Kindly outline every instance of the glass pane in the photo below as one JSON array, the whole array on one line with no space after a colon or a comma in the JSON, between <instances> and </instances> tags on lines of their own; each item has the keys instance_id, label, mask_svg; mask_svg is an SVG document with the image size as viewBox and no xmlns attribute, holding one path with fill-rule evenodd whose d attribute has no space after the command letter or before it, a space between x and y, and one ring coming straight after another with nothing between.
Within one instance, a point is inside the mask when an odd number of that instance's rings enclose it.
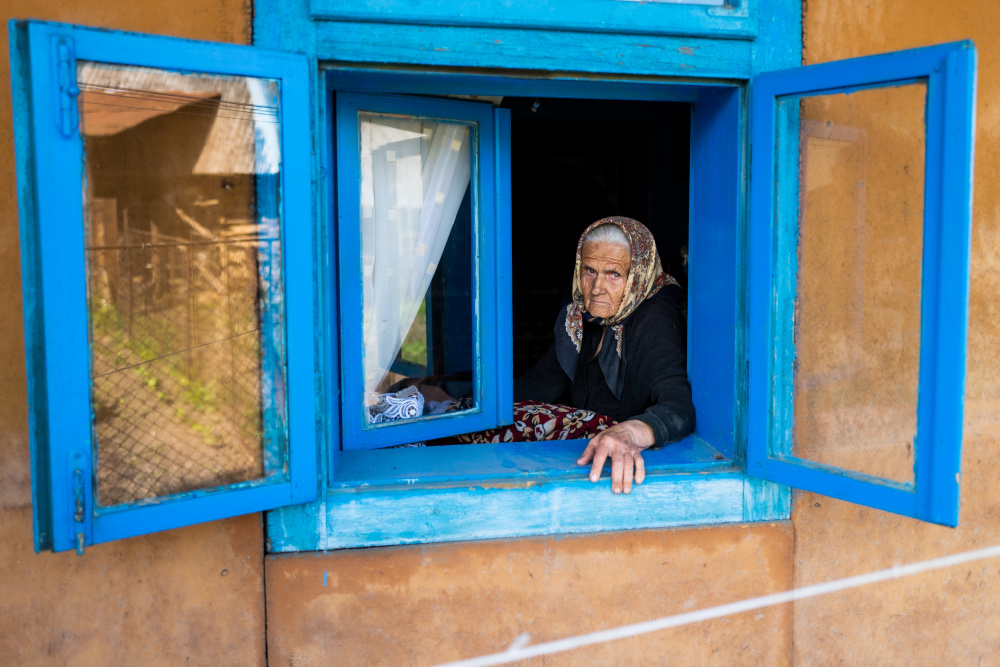
<instances>
[{"instance_id":1,"label":"glass pane","mask_svg":"<svg viewBox=\"0 0 1000 667\"><path fill-rule=\"evenodd\" d=\"M105 506L257 479L280 472L284 465L284 358L279 208L280 144L277 81L245 77L211 76L84 62L78 64L80 127L86 157L85 212L90 327L93 427L97 448L97 498Z\"/></svg>"},{"instance_id":2,"label":"glass pane","mask_svg":"<svg viewBox=\"0 0 1000 667\"><path fill-rule=\"evenodd\" d=\"M360 139L365 411L369 425L474 408L475 312L473 294L473 234L471 192L473 126L462 123L360 113Z\"/></svg>"},{"instance_id":3,"label":"glass pane","mask_svg":"<svg viewBox=\"0 0 1000 667\"><path fill-rule=\"evenodd\" d=\"M798 181L799 223L795 334L793 454L806 459L904 483L913 483L914 452L919 364L925 137L926 84L916 84L863 90L846 94L790 97L779 102L780 127L798 127L799 176Z\"/></svg>"}]
</instances>

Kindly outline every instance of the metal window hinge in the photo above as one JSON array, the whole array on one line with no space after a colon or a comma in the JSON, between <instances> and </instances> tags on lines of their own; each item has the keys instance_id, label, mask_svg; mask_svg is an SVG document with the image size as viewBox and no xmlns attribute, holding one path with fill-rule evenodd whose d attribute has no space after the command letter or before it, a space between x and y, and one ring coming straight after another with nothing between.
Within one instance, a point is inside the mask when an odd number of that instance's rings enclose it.
<instances>
[{"instance_id":1,"label":"metal window hinge","mask_svg":"<svg viewBox=\"0 0 1000 667\"><path fill-rule=\"evenodd\" d=\"M57 124L64 137L71 137L76 130L76 99L80 93L76 78L76 63L72 39L61 37L56 42L57 81L59 86Z\"/></svg>"},{"instance_id":2,"label":"metal window hinge","mask_svg":"<svg viewBox=\"0 0 1000 667\"><path fill-rule=\"evenodd\" d=\"M73 452L73 506L74 512L73 517L75 537L78 555L84 555L85 535L84 529L85 521L86 498L84 464L85 458L82 452Z\"/></svg>"}]
</instances>

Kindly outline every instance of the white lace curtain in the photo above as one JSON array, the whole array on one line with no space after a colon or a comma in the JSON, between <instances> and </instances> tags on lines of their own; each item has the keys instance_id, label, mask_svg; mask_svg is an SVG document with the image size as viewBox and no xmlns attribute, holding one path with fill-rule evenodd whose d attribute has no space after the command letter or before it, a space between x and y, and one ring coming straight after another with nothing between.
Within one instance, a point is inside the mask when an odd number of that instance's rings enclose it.
<instances>
[{"instance_id":1,"label":"white lace curtain","mask_svg":"<svg viewBox=\"0 0 1000 667\"><path fill-rule=\"evenodd\" d=\"M362 114L360 121L361 143L361 224L362 230L364 363L366 392L375 391L390 369L415 318L435 272L471 178L470 129L468 125L393 118Z\"/></svg>"}]
</instances>

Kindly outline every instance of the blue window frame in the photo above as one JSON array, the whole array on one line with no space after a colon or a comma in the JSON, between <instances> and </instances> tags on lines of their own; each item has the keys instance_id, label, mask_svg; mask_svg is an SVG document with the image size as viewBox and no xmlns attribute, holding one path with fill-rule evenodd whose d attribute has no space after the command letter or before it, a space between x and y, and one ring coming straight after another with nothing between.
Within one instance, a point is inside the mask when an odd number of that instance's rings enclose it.
<instances>
[{"instance_id":1,"label":"blue window frame","mask_svg":"<svg viewBox=\"0 0 1000 667\"><path fill-rule=\"evenodd\" d=\"M409 96L460 94L467 95L670 101L692 105L692 134L690 216L699 222L690 229L690 289L700 297L689 302L689 365L698 414L697 432L682 441L646 454L647 481L620 504L605 505L607 487L591 484L575 461L586 442L576 441L530 445L511 444L360 451L336 439L348 432L347 426L330 421L331 445L324 488L315 504L283 508L268 514L269 547L276 551L345 548L359 546L771 519L786 517L788 496L786 487L750 478L741 470L739 387L740 274L741 270L739 211L743 151L739 140L743 91L738 85L689 85L577 80L566 77L543 81L486 75L401 73L349 68L328 69L325 82L337 98L391 91ZM343 160L343 141L357 142L353 129L342 140L338 114L331 119L330 135L338 138L333 155ZM331 364L345 353L337 329L329 342ZM359 270L332 266L336 280L356 281ZM497 216L498 236L510 238L509 213ZM346 182L338 173L337 193L358 188L356 178ZM358 306L333 303L330 310L343 316ZM347 225L357 226L357 206L349 203ZM491 378L500 387L510 384L509 375ZM330 240L335 246L343 241L342 227ZM343 400L338 397L331 406L330 416ZM498 193L498 205L511 199Z\"/></svg>"},{"instance_id":2,"label":"blue window frame","mask_svg":"<svg viewBox=\"0 0 1000 667\"><path fill-rule=\"evenodd\" d=\"M772 305L794 303L794 286L787 274L797 255L787 241L797 236L772 224L770 209L761 217L761 206L774 199L774 178L795 176L799 158L779 160L768 150L755 152L748 237L740 230L741 88L733 86L603 83L599 85L563 80L541 82L496 76L394 74L345 68L327 73L331 89L426 94L457 92L471 94L684 100L692 104L690 233L689 372L699 417L694 436L647 456L648 481L620 506L595 512L601 488L591 485L569 461L583 443L558 443L530 451L513 446L341 453L330 468L325 494L311 507L281 509L268 519L273 550L324 549L356 546L768 519L788 517L788 486L809 488L814 467L791 470L780 478L770 469L762 475L756 466L761 445L777 441L778 431L762 431L761 421L776 429L775 391L759 383L762 374L777 387L791 387L791 370L761 366L782 343L791 342L794 322L791 312ZM867 62L793 70L816 91L832 91L897 80ZM775 146L774 138L762 131L774 115L774 93L763 107L758 100L768 92L770 76L760 75L748 88L755 101L749 119L755 146ZM899 512L899 506L877 503L883 483L869 478L866 486L844 493L850 473L840 473L819 492ZM960 226L952 252L964 247L965 259L954 263L953 286L967 285L969 199L960 192L949 198ZM969 187L969 116L960 114L952 131L966 137L957 143L953 159L965 160L956 181ZM927 116L928 146L933 147L947 124L933 112ZM974 81L957 75L955 97L966 100L967 115ZM945 392L960 416L961 378L953 375ZM825 79L827 72L868 73L869 79ZM798 219L798 200L793 196L788 202L784 225ZM957 296L954 322L965 322L964 293ZM937 48L936 53L961 54L965 46ZM750 301L742 297L741 277L745 270ZM924 273L927 290L942 276ZM748 387L742 390L744 362L749 368ZM939 80L932 79L932 100L938 99ZM926 163L939 161L939 154L929 148ZM926 466L930 457L924 446L918 460ZM939 475L954 477L956 470L946 465ZM762 329L778 339L761 341ZM952 456L960 439L952 432ZM928 76L931 68L903 79ZM928 169L928 184L940 172ZM743 242L750 243L745 258L740 249ZM772 243L787 254L776 257ZM897 61L910 55L881 57ZM585 516L572 510L587 506ZM746 335L740 322L747 317ZM957 497L949 508L957 512Z\"/></svg>"},{"instance_id":3,"label":"blue window frame","mask_svg":"<svg viewBox=\"0 0 1000 667\"><path fill-rule=\"evenodd\" d=\"M970 41L761 74L752 81L753 146L762 147L753 154L750 230L749 450L747 472L769 480L928 521L955 526L958 522L968 300L972 156L974 128L975 50ZM809 97L849 95L881 90L891 93L908 88L925 92L916 101L917 116L923 115L925 130L923 160L923 222L919 301L913 304L919 320L919 379L909 412L915 414L912 478L904 481L823 462L799 453L795 443L796 349L802 342L794 330L797 299L796 280L806 214L800 191L800 111ZM892 106L896 126L907 109ZM903 154L892 158L903 163Z\"/></svg>"},{"instance_id":4,"label":"blue window frame","mask_svg":"<svg viewBox=\"0 0 1000 667\"><path fill-rule=\"evenodd\" d=\"M11 25L29 395L36 549L62 550L310 500L316 496L312 242L310 194L308 61L303 57L249 48L107 32L65 25L30 22ZM149 487L131 488L150 462L134 450L145 442L153 456L176 453L175 442L190 443L191 460L173 462L193 469L207 464L193 454L215 447L222 436L233 442L245 438L254 458L235 483L227 462L179 490L169 470L153 469ZM172 146L158 145L156 131L171 123L185 128L226 127L228 133L192 167ZM128 178L162 156L164 165L178 168L178 190L130 203L117 214L118 198L140 187ZM197 198L199 209L217 210L238 193L249 217L230 223L187 207L175 193L210 181L218 199ZM163 216L138 230L141 206L160 212L164 201L176 210L173 224L192 227L187 237L171 232ZM190 372L220 360L247 362L249 370L220 375L218 383ZM190 325L177 341L162 342L182 311ZM156 302L181 289L188 297L174 310L156 308ZM232 145L241 145L252 158L233 168ZM111 175L100 169L127 161L126 146L135 160ZM234 313L237 300L242 309L217 325L205 324L219 313ZM138 263L130 274L110 257ZM146 430L124 433L123 424L141 422ZM169 257L196 257L181 270ZM166 291L141 277L157 273ZM246 401L234 397L238 387L249 392ZM119 384L102 394L109 377ZM118 460L124 469L110 470L111 460ZM227 271L207 266L216 259ZM103 353L107 338L115 352Z\"/></svg>"},{"instance_id":5,"label":"blue window frame","mask_svg":"<svg viewBox=\"0 0 1000 667\"><path fill-rule=\"evenodd\" d=\"M491 428L511 421L511 321L503 316L510 302L510 254L509 219L497 220L496 193L509 191L509 169L495 170L496 153L509 153L509 143L501 143L494 115L506 126L507 112L486 104L449 100L342 93L336 98L338 243L340 267L341 381L342 444L344 449L366 449L391 446ZM458 280L457 296L447 295L432 298L433 284L417 298L424 300L424 315L428 332L432 332L435 316L450 315L438 329L460 339L456 345L442 346L445 353L437 355L440 374L452 373L455 369L472 370L471 395L473 407L459 412L369 424L365 399L375 387L366 385L366 354L369 350L363 319L380 304L365 305L365 297L376 303L380 295L362 286L392 272L405 273L411 285L413 272L396 265L412 258L418 275L431 274L435 281L455 270ZM389 262L374 255L379 246L395 245L404 229L383 218L403 217L404 205L365 205L358 186L362 182L361 118L408 125L395 131L396 140L370 152L376 188L390 177L378 175L402 163L403 155L422 140L410 127L467 128L472 163L466 202L458 208L450 237L464 241L464 250L440 253L425 268L414 260L428 258L434 252L423 248L434 243L428 230L410 257L394 257ZM411 375L415 379L434 375L433 333L426 333L424 368ZM434 227L423 218L412 223L413 230ZM382 363L381 371L404 370L398 363ZM369 226L368 250L363 247L362 225ZM417 148L409 160L421 159ZM425 160L424 171L435 168ZM459 139L447 140L458 147Z\"/></svg>"},{"instance_id":6,"label":"blue window frame","mask_svg":"<svg viewBox=\"0 0 1000 667\"><path fill-rule=\"evenodd\" d=\"M269 549L281 551L788 518L788 484L942 523L955 524L967 302L969 205L974 49L963 44L753 76L751 41L757 33L756 3L730 3L722 9L640 2L636 16L685 15L674 31L664 19L636 25L631 3L593 0L573 19L566 3L553 2L559 21L522 11L497 39L481 41L474 16L453 31L435 4L417 22L455 48L436 48L408 71L343 65L316 70L307 58L240 47L113 33L30 21L11 26L37 549L65 549L268 508ZM344 195L358 190L352 170L358 110L420 116L478 123L477 190L479 373L501 372L510 365L509 302L509 208L509 118L493 109L414 96L458 94L676 101L691 104L689 374L698 414L697 432L680 443L647 455L647 481L629 497L612 497L572 463L583 443L558 443L531 449L510 445L416 449L369 449L462 429L401 423L406 435L368 437L345 393L363 368L347 342L360 331L359 311L357 210ZM81 166L89 154L79 133L79 102L71 73L77 61L155 68L173 73L253 77L279 82L280 132L253 140L260 155L280 137L280 179L259 178L252 192L260 224L278 218L280 250L257 254L262 337L260 391L265 452L277 452L262 478L105 506L99 499L90 335L94 319L88 291ZM926 81L927 137L916 481L910 486L797 458L791 442L795 316L798 118L789 98ZM376 23L335 0L317 0L303 26L307 49L335 60L412 62L412 17L393 15ZM690 46L666 49L663 59L646 58L644 48L610 56L623 70L597 57L624 32L648 34L650 45L670 45L676 31L703 35L700 80L628 80L628 76L686 75ZM378 57L334 35L330 18L406 39L379 41ZM492 396L475 419L501 421L511 401L509 380L492 378ZM536 29L564 46L535 56ZM581 39L586 76L551 74L570 70ZM422 69L421 65L477 65L484 73ZM603 24L600 9L613 6L628 25ZM310 88L321 90L318 122L312 122ZM505 72L504 67L549 70L545 77ZM783 136L778 152L757 149L751 162L747 145L772 147ZM562 24L579 19L585 39ZM275 260L283 267L282 281L272 281ZM254 99L255 115L271 107ZM484 26L503 20L488 13Z\"/></svg>"}]
</instances>

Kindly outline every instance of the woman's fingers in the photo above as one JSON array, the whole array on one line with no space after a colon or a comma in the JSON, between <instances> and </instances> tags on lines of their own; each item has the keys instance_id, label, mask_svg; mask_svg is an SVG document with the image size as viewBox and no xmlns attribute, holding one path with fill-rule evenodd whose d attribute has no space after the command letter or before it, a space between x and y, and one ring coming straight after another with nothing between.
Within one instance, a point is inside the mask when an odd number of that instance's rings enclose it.
<instances>
[{"instance_id":1,"label":"woman's fingers","mask_svg":"<svg viewBox=\"0 0 1000 667\"><path fill-rule=\"evenodd\" d=\"M609 444L602 434L590 442L593 444L599 439L601 440L594 445L593 460L589 477L591 482L597 482L600 478L601 472L609 454L610 447Z\"/></svg>"},{"instance_id":2,"label":"woman's fingers","mask_svg":"<svg viewBox=\"0 0 1000 667\"><path fill-rule=\"evenodd\" d=\"M599 436L598 436L589 440L587 447L577 462L577 465L585 465L590 462L594 454L596 447L596 442Z\"/></svg>"},{"instance_id":3,"label":"woman's fingers","mask_svg":"<svg viewBox=\"0 0 1000 667\"><path fill-rule=\"evenodd\" d=\"M612 446L612 466L611 477L613 493L618 494L622 492L623 486L623 481L625 469L625 459L630 458L624 455L620 443L614 443Z\"/></svg>"},{"instance_id":4,"label":"woman's fingers","mask_svg":"<svg viewBox=\"0 0 1000 667\"><path fill-rule=\"evenodd\" d=\"M644 461L641 453L634 453L635 471L635 482L638 484L642 484L645 478L645 472Z\"/></svg>"},{"instance_id":5,"label":"woman's fingers","mask_svg":"<svg viewBox=\"0 0 1000 667\"><path fill-rule=\"evenodd\" d=\"M600 478L601 472L608 455L608 448L604 440L604 435L603 433L590 440L585 450L577 462L577 465L585 465L589 462L593 461L589 477L592 482L597 482Z\"/></svg>"},{"instance_id":6,"label":"woman's fingers","mask_svg":"<svg viewBox=\"0 0 1000 667\"><path fill-rule=\"evenodd\" d=\"M611 478L613 494L630 493L634 482L639 485L644 481L645 475L644 461L639 450L624 439L618 437L614 431L610 429L590 440L576 464L583 465L592 462L589 478L593 483L599 481L602 470L609 455L612 463Z\"/></svg>"},{"instance_id":7,"label":"woman's fingers","mask_svg":"<svg viewBox=\"0 0 1000 667\"><path fill-rule=\"evenodd\" d=\"M633 452L629 450L624 453L622 457L623 461L623 472L621 489L625 494L629 494L632 489L634 462L634 456Z\"/></svg>"}]
</instances>

